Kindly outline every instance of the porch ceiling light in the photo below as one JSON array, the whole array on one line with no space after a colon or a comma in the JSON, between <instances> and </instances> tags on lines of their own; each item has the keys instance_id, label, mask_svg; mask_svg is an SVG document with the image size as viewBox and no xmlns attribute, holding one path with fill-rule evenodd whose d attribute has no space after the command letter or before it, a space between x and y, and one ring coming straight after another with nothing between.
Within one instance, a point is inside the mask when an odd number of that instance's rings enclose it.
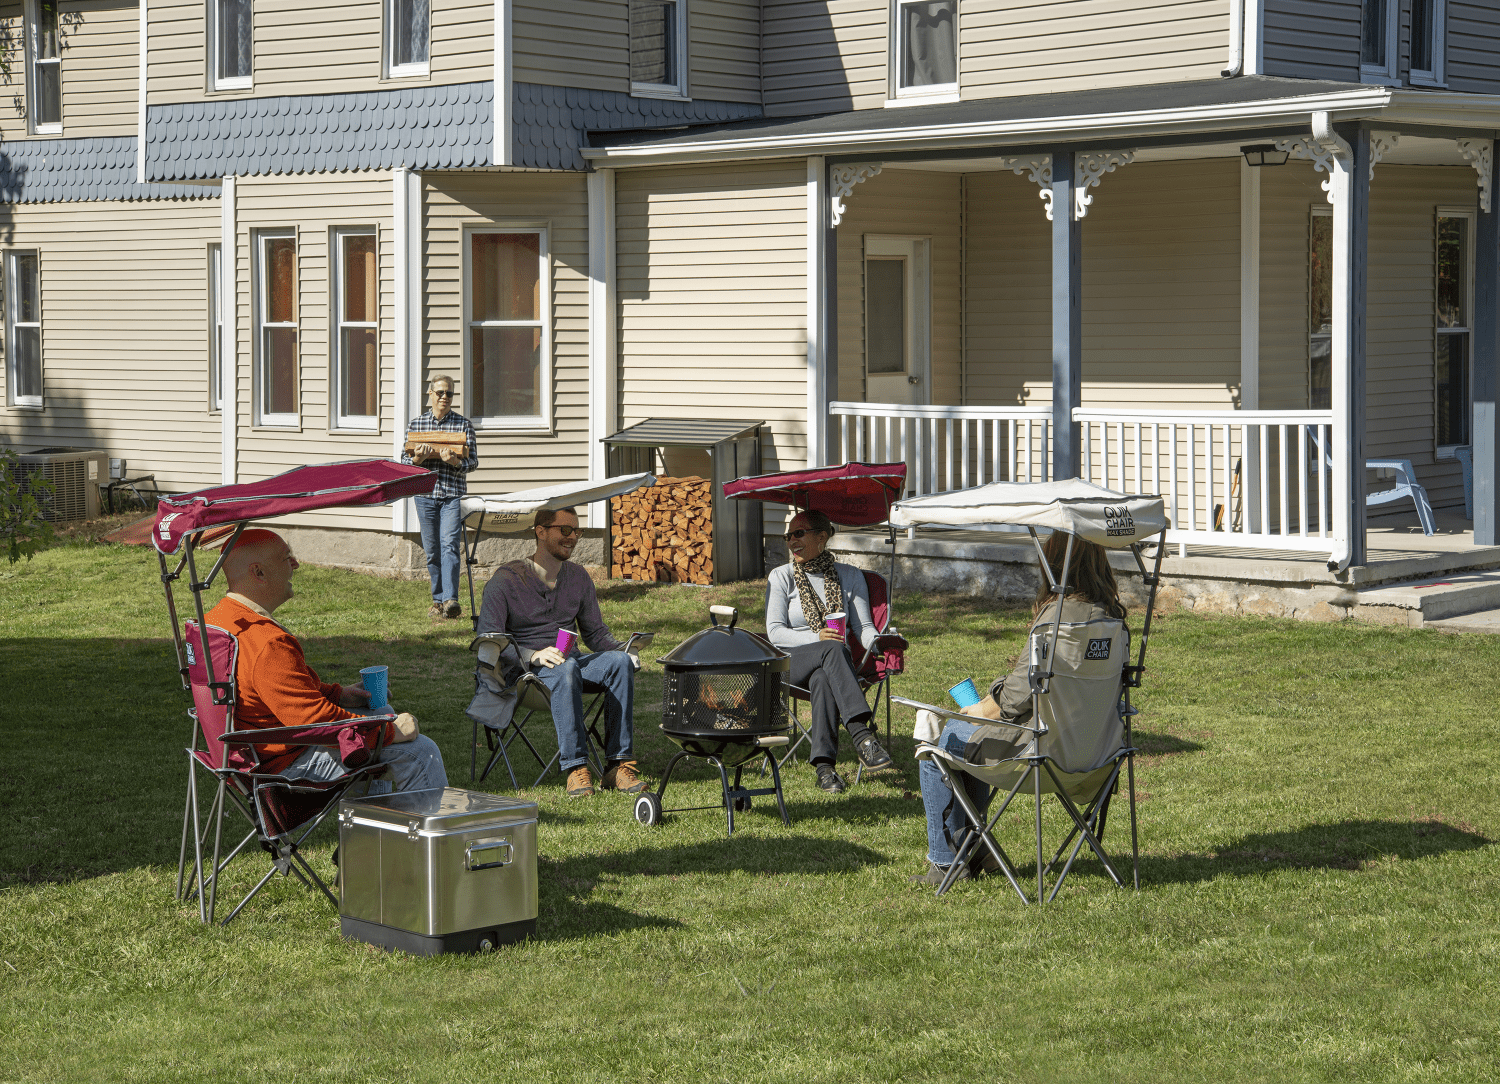
<instances>
[{"instance_id":1,"label":"porch ceiling light","mask_svg":"<svg viewBox=\"0 0 1500 1084\"><path fill-rule=\"evenodd\" d=\"M1289 160L1289 151L1279 149L1273 144L1258 144L1240 147L1240 149L1248 165L1252 167L1273 166L1283 165Z\"/></svg>"}]
</instances>

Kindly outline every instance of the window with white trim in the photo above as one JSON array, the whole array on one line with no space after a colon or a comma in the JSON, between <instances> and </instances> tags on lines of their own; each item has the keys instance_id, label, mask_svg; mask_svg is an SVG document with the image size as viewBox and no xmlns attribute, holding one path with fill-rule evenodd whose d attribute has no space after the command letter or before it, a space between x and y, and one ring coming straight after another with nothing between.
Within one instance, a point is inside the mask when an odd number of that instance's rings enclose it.
<instances>
[{"instance_id":1,"label":"window with white trim","mask_svg":"<svg viewBox=\"0 0 1500 1084\"><path fill-rule=\"evenodd\" d=\"M386 76L392 78L429 75L430 0L385 0Z\"/></svg>"},{"instance_id":2,"label":"window with white trim","mask_svg":"<svg viewBox=\"0 0 1500 1084\"><path fill-rule=\"evenodd\" d=\"M208 309L207 317L209 410L220 411L223 406L222 379L222 365L223 321L220 301L222 268L221 259L221 244L216 243L208 245L208 280L207 287Z\"/></svg>"},{"instance_id":3,"label":"window with white trim","mask_svg":"<svg viewBox=\"0 0 1500 1084\"><path fill-rule=\"evenodd\" d=\"M511 428L545 428L550 426L551 377L548 230L544 228L483 227L470 230L466 238L465 281L465 313L468 369L466 409L476 425Z\"/></svg>"},{"instance_id":4,"label":"window with white trim","mask_svg":"<svg viewBox=\"0 0 1500 1084\"><path fill-rule=\"evenodd\" d=\"M291 230L259 231L255 236L255 250L257 263L255 313L257 361L256 382L256 423L265 426L297 427L300 423L298 384L297 251L296 235Z\"/></svg>"},{"instance_id":5,"label":"window with white trim","mask_svg":"<svg viewBox=\"0 0 1500 1084\"><path fill-rule=\"evenodd\" d=\"M631 88L633 94L675 97L686 97L688 93L686 72L688 11L686 0L630 0L629 9Z\"/></svg>"},{"instance_id":6,"label":"window with white trim","mask_svg":"<svg viewBox=\"0 0 1500 1084\"><path fill-rule=\"evenodd\" d=\"M211 88L215 90L247 89L253 85L253 0L207 0L208 9Z\"/></svg>"},{"instance_id":7,"label":"window with white trim","mask_svg":"<svg viewBox=\"0 0 1500 1084\"><path fill-rule=\"evenodd\" d=\"M62 106L59 28L57 0L28 0L26 7L27 23L27 72L29 107L29 131L38 134L56 134L62 131Z\"/></svg>"},{"instance_id":8,"label":"window with white trim","mask_svg":"<svg viewBox=\"0 0 1500 1084\"><path fill-rule=\"evenodd\" d=\"M958 93L958 0L894 0L892 10L892 91L895 98L957 97Z\"/></svg>"},{"instance_id":9,"label":"window with white trim","mask_svg":"<svg viewBox=\"0 0 1500 1084\"><path fill-rule=\"evenodd\" d=\"M1363 0L1361 36L1361 79L1365 82L1390 83L1397 81L1397 64L1399 49L1399 21L1401 0Z\"/></svg>"},{"instance_id":10,"label":"window with white trim","mask_svg":"<svg viewBox=\"0 0 1500 1084\"><path fill-rule=\"evenodd\" d=\"M334 238L337 257L334 287L334 340L337 344L335 428L377 430L379 423L379 290L377 234L374 229L351 229L336 232Z\"/></svg>"},{"instance_id":11,"label":"window with white trim","mask_svg":"<svg viewBox=\"0 0 1500 1084\"><path fill-rule=\"evenodd\" d=\"M39 254L34 250L13 250L5 253L5 281L6 351L8 362L8 399L12 406L41 408L43 404L42 330L39 273Z\"/></svg>"},{"instance_id":12,"label":"window with white trim","mask_svg":"<svg viewBox=\"0 0 1500 1084\"><path fill-rule=\"evenodd\" d=\"M1411 47L1409 80L1412 85L1440 87L1445 86L1446 0L1411 0Z\"/></svg>"},{"instance_id":13,"label":"window with white trim","mask_svg":"<svg viewBox=\"0 0 1500 1084\"><path fill-rule=\"evenodd\" d=\"M1472 252L1471 238L1474 223L1471 212L1439 209L1436 220L1435 259L1435 441L1440 449L1470 443L1471 390Z\"/></svg>"}]
</instances>

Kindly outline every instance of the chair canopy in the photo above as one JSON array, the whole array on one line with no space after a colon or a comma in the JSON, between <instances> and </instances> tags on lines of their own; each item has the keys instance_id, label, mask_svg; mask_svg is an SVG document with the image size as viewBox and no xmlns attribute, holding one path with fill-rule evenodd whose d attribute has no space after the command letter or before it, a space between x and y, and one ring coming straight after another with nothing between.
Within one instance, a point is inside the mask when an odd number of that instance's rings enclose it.
<instances>
[{"instance_id":1,"label":"chair canopy","mask_svg":"<svg viewBox=\"0 0 1500 1084\"><path fill-rule=\"evenodd\" d=\"M355 505L376 505L431 492L438 476L432 471L383 459L373 459L301 466L261 481L209 488L180 496L160 498L151 537L154 547L163 554L176 553L186 536L217 525L238 523L319 509Z\"/></svg>"},{"instance_id":2,"label":"chair canopy","mask_svg":"<svg viewBox=\"0 0 1500 1084\"><path fill-rule=\"evenodd\" d=\"M852 462L837 466L770 474L735 480L724 484L724 494L730 498L758 500L788 504L800 510L821 512L836 524L848 527L864 527L885 521L889 516L892 504L900 498L906 478L906 463L875 464Z\"/></svg>"},{"instance_id":3,"label":"chair canopy","mask_svg":"<svg viewBox=\"0 0 1500 1084\"><path fill-rule=\"evenodd\" d=\"M523 533L531 529L537 512L591 503L626 494L655 484L656 476L650 472L617 476L597 482L585 481L570 482L493 496L467 496L460 501L463 519L472 528L481 528L490 532Z\"/></svg>"},{"instance_id":4,"label":"chair canopy","mask_svg":"<svg viewBox=\"0 0 1500 1084\"><path fill-rule=\"evenodd\" d=\"M892 506L890 520L893 527L943 526L985 529L1001 524L1043 528L1074 534L1108 548L1123 548L1161 533L1169 524L1161 497L1119 493L1077 478L1039 483L998 482L967 489L910 498Z\"/></svg>"}]
</instances>

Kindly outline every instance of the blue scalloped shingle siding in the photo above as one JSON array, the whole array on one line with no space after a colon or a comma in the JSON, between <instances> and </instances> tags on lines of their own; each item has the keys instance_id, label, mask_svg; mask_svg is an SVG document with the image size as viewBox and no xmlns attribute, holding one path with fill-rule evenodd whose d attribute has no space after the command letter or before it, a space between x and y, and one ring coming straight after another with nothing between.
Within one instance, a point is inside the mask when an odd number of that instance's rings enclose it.
<instances>
[{"instance_id":1,"label":"blue scalloped shingle siding","mask_svg":"<svg viewBox=\"0 0 1500 1084\"><path fill-rule=\"evenodd\" d=\"M147 176L154 181L395 168L448 169L481 167L490 165L493 123L493 83L488 81L354 93L256 98L150 106L147 117Z\"/></svg>"},{"instance_id":2,"label":"blue scalloped shingle siding","mask_svg":"<svg viewBox=\"0 0 1500 1084\"><path fill-rule=\"evenodd\" d=\"M136 137L128 136L75 138L35 139L0 143L0 203L13 204L22 203L216 198L219 189L200 185L136 184Z\"/></svg>"},{"instance_id":3,"label":"blue scalloped shingle siding","mask_svg":"<svg viewBox=\"0 0 1500 1084\"><path fill-rule=\"evenodd\" d=\"M513 84L512 134L515 166L583 171L587 165L579 153L587 131L671 127L722 123L761 117L759 105L701 100L683 101L637 97L624 93L524 83Z\"/></svg>"}]
</instances>

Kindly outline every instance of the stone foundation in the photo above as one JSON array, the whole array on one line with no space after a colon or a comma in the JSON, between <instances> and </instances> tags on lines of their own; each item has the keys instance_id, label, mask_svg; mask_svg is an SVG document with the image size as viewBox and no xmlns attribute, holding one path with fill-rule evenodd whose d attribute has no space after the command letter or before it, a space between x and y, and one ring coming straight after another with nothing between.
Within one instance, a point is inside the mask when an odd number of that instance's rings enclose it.
<instances>
[{"instance_id":1,"label":"stone foundation","mask_svg":"<svg viewBox=\"0 0 1500 1084\"><path fill-rule=\"evenodd\" d=\"M396 534L388 532L291 526L272 524L272 528L286 538L300 562L314 566L346 569L401 579L424 579L427 575L427 563L419 534ZM529 556L536 550L533 537L488 535L479 542L475 567L476 591L499 564ZM603 564L603 531L585 529L572 559L583 566Z\"/></svg>"}]
</instances>

